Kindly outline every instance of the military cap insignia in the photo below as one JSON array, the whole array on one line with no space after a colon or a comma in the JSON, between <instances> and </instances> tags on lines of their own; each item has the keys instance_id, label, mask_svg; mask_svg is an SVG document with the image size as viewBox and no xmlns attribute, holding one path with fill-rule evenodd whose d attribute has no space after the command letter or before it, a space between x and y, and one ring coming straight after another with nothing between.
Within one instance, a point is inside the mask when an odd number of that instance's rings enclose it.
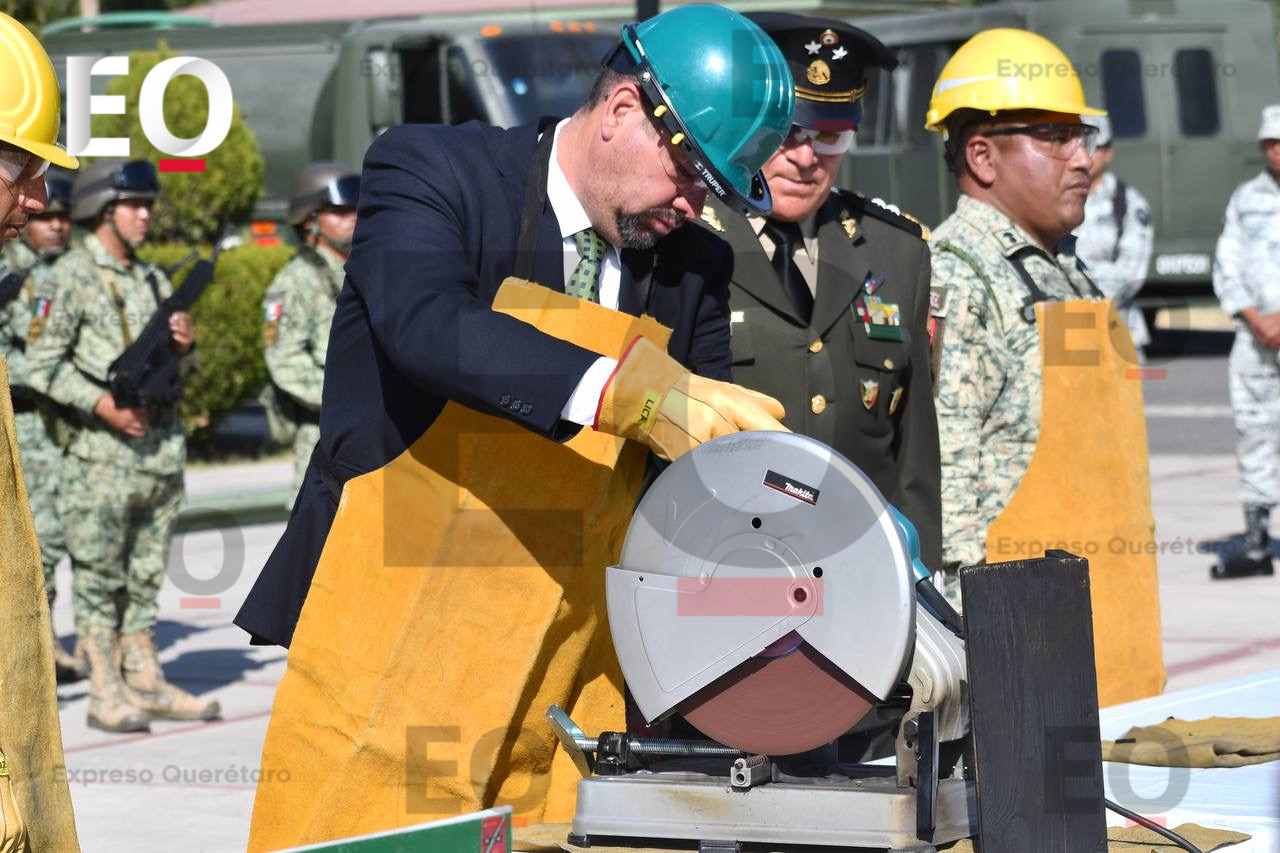
<instances>
[{"instance_id":1,"label":"military cap insignia","mask_svg":"<svg viewBox=\"0 0 1280 853\"><path fill-rule=\"evenodd\" d=\"M934 317L946 318L946 314L949 291L945 285L934 285L930 287L930 315Z\"/></svg>"},{"instance_id":2,"label":"military cap insignia","mask_svg":"<svg viewBox=\"0 0 1280 853\"><path fill-rule=\"evenodd\" d=\"M832 59L837 61L843 59L848 53L847 49L843 47L840 47L833 51L832 55Z\"/></svg>"},{"instance_id":3,"label":"military cap insignia","mask_svg":"<svg viewBox=\"0 0 1280 853\"><path fill-rule=\"evenodd\" d=\"M709 204L705 204L701 212L700 217L709 227L718 232L723 233L725 228L719 219L715 209Z\"/></svg>"},{"instance_id":4,"label":"military cap insignia","mask_svg":"<svg viewBox=\"0 0 1280 853\"><path fill-rule=\"evenodd\" d=\"M895 414L901 402L902 397L905 391L904 387L898 387L891 395L888 412L891 416Z\"/></svg>"},{"instance_id":5,"label":"military cap insignia","mask_svg":"<svg viewBox=\"0 0 1280 853\"><path fill-rule=\"evenodd\" d=\"M863 405L866 410L870 411L875 404L878 397L879 385L878 381L872 380L861 380L861 400Z\"/></svg>"},{"instance_id":6,"label":"military cap insignia","mask_svg":"<svg viewBox=\"0 0 1280 853\"><path fill-rule=\"evenodd\" d=\"M836 45L840 41L838 36L832 29L827 29L820 35L820 40L823 45L829 47Z\"/></svg>"},{"instance_id":7,"label":"military cap insignia","mask_svg":"<svg viewBox=\"0 0 1280 853\"><path fill-rule=\"evenodd\" d=\"M815 41L811 41L804 46L809 55L815 55L820 53L822 46L821 44Z\"/></svg>"},{"instance_id":8,"label":"military cap insignia","mask_svg":"<svg viewBox=\"0 0 1280 853\"><path fill-rule=\"evenodd\" d=\"M824 85L831 80L831 70L829 65L823 60L819 58L812 61L808 67L806 74L808 82L815 85Z\"/></svg>"}]
</instances>

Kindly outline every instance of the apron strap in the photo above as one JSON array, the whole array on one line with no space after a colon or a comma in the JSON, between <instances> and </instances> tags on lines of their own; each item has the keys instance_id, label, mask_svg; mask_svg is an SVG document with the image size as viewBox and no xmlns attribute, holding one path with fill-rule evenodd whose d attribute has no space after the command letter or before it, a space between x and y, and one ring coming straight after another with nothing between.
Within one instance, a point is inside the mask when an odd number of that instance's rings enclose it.
<instances>
[{"instance_id":1,"label":"apron strap","mask_svg":"<svg viewBox=\"0 0 1280 853\"><path fill-rule=\"evenodd\" d=\"M542 135L536 147L525 192L513 275L519 278L533 281L533 265L539 230L546 201L546 192L550 160L555 137L555 123L548 123L541 128Z\"/></svg>"}]
</instances>

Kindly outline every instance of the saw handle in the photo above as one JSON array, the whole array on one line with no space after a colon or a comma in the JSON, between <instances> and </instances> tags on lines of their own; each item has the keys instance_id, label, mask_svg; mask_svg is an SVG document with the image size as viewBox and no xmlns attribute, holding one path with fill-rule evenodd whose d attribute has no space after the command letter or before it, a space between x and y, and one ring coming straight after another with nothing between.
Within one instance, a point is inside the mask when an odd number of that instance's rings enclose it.
<instances>
[{"instance_id":1,"label":"saw handle","mask_svg":"<svg viewBox=\"0 0 1280 853\"><path fill-rule=\"evenodd\" d=\"M963 637L963 624L960 616L933 583L932 575L920 557L920 541L918 533L912 522L895 507L889 506L904 537L912 564L917 594L926 608L938 619L959 637Z\"/></svg>"}]
</instances>

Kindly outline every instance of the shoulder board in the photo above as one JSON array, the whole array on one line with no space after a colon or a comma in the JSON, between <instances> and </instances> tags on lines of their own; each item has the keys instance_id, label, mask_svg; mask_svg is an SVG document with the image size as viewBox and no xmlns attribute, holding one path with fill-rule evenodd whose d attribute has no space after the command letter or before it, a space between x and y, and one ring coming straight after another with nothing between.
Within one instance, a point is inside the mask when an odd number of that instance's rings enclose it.
<instances>
[{"instance_id":1,"label":"shoulder board","mask_svg":"<svg viewBox=\"0 0 1280 853\"><path fill-rule=\"evenodd\" d=\"M929 229L913 216L902 212L878 199L869 200L860 194L839 189L839 195L854 215L871 217L887 223L923 240L928 240L930 236Z\"/></svg>"}]
</instances>

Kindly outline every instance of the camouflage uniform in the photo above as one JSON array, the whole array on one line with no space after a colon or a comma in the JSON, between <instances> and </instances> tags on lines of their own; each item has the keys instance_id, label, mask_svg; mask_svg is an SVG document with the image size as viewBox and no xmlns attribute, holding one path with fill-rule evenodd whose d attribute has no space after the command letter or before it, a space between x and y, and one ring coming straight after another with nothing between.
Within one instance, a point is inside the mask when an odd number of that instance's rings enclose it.
<instances>
[{"instance_id":1,"label":"camouflage uniform","mask_svg":"<svg viewBox=\"0 0 1280 853\"><path fill-rule=\"evenodd\" d=\"M1223 230L1217 244L1214 268L1214 287L1224 312L1233 316L1249 306L1264 314L1280 311L1280 188L1266 171L1237 187L1227 206ZM1230 390L1237 430L1237 452L1242 501L1247 505L1274 507L1277 503L1277 457L1280 453L1280 365L1277 352L1259 344L1244 321L1236 317L1236 336L1229 361Z\"/></svg>"},{"instance_id":2,"label":"camouflage uniform","mask_svg":"<svg viewBox=\"0 0 1280 853\"><path fill-rule=\"evenodd\" d=\"M1123 231L1118 235L1115 214L1115 203L1118 181L1114 174L1105 171L1097 186L1090 193L1085 204L1085 222L1076 230L1078 255L1085 263L1090 277L1102 292L1114 301L1118 312L1128 325L1135 347L1140 350L1151 341L1141 310L1132 302L1145 282L1153 249L1154 235L1149 206L1145 198L1131 185L1125 185L1126 206Z\"/></svg>"},{"instance_id":3,"label":"camouflage uniform","mask_svg":"<svg viewBox=\"0 0 1280 853\"><path fill-rule=\"evenodd\" d=\"M50 277L57 284L46 325L33 327L27 355L30 383L81 415L63 463L59 510L66 523L66 538L74 569L74 596L77 630L83 636L96 629L130 634L152 630L156 617L156 599L164 577L168 547L183 494L185 439L180 421L172 410L152 410L143 437L131 437L117 431L93 415L94 406L104 394L108 366L140 332L158 305L147 275L151 274L161 299L171 294L172 286L162 271L139 261L126 266L107 252L95 235L89 235L81 247L69 251L51 268Z\"/></svg>"},{"instance_id":4,"label":"camouflage uniform","mask_svg":"<svg viewBox=\"0 0 1280 853\"><path fill-rule=\"evenodd\" d=\"M947 287L946 314L936 401L941 446L943 559L945 568L984 562L986 533L1017 489L1030 462L1039 434L1042 380L1038 326L1023 319L1029 292L1011 260L1017 258L1049 299L1092 298L1097 292L1072 253L1071 240L1064 241L1056 258L1052 258L1024 231L991 206L961 194L955 213L931 234L932 284Z\"/></svg>"},{"instance_id":5,"label":"camouflage uniform","mask_svg":"<svg viewBox=\"0 0 1280 853\"><path fill-rule=\"evenodd\" d=\"M16 435L31 507L41 551L46 593L51 607L55 597L55 567L67 553L61 520L56 505L63 452L50 435L49 426L53 413L49 407L36 408L39 402L27 376L25 347L32 316L38 305L37 292L49 289L49 261L43 261L25 241L13 240L6 244L3 255L6 269L0 275L13 271L29 271L19 296L0 311L0 349L7 360L10 384L14 399Z\"/></svg>"},{"instance_id":6,"label":"camouflage uniform","mask_svg":"<svg viewBox=\"0 0 1280 853\"><path fill-rule=\"evenodd\" d=\"M270 284L264 299L264 342L266 363L278 395L287 395L296 416L297 428L294 440L294 492L298 490L314 447L319 438L319 412L330 326L344 275L342 261L331 252L304 247L283 267Z\"/></svg>"}]
</instances>

